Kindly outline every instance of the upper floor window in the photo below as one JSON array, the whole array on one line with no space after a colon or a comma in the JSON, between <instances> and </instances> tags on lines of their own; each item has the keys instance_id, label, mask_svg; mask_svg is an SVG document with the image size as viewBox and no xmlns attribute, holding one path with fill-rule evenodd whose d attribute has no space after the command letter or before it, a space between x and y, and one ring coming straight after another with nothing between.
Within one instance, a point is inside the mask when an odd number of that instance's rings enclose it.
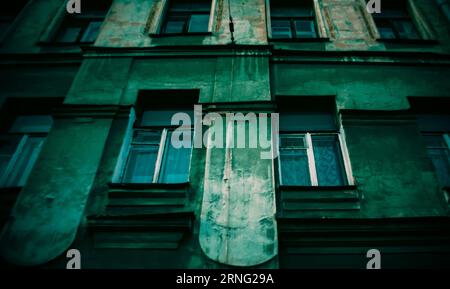
<instances>
[{"instance_id":1,"label":"upper floor window","mask_svg":"<svg viewBox=\"0 0 450 289\"><path fill-rule=\"evenodd\" d=\"M401 1L394 1L384 2L381 9L381 13L373 13L374 20L381 38L382 39L413 39L411 40L421 39L418 31L408 10L407 0L403 0Z\"/></svg>"},{"instance_id":2,"label":"upper floor window","mask_svg":"<svg viewBox=\"0 0 450 289\"><path fill-rule=\"evenodd\" d=\"M445 187L450 187L450 133L433 133L435 134L426 133L424 135L427 153L431 160L436 172L436 174L441 185Z\"/></svg>"},{"instance_id":3,"label":"upper floor window","mask_svg":"<svg viewBox=\"0 0 450 289\"><path fill-rule=\"evenodd\" d=\"M304 1L298 1L294 3L287 1L271 1L270 6L271 28L272 38L290 39L293 38L318 38L318 32L313 2L312 0L308 0Z\"/></svg>"},{"instance_id":4,"label":"upper floor window","mask_svg":"<svg viewBox=\"0 0 450 289\"><path fill-rule=\"evenodd\" d=\"M169 5L166 14L164 24L163 22L161 33L164 34L179 34L202 33L208 32L211 7L211 0L206 0L188 1L186 0L169 0Z\"/></svg>"},{"instance_id":5,"label":"upper floor window","mask_svg":"<svg viewBox=\"0 0 450 289\"><path fill-rule=\"evenodd\" d=\"M21 115L16 117L8 132L0 135L0 187L20 187L24 186L42 147L42 145L52 125L52 117L49 115Z\"/></svg>"},{"instance_id":6,"label":"upper floor window","mask_svg":"<svg viewBox=\"0 0 450 289\"><path fill-rule=\"evenodd\" d=\"M185 137L192 138L192 133L191 128L182 129L177 127L171 126L171 117L178 112L190 112L186 109L167 108L161 108L149 109L142 111L140 117L132 121L134 125L130 127L123 148L124 152L119 160L122 164L117 167L120 172L114 182L125 183L183 183L188 182L189 176L190 162L192 146L192 142L189 140L189 146L181 145L179 141ZM175 128L177 132L175 135Z\"/></svg>"},{"instance_id":7,"label":"upper floor window","mask_svg":"<svg viewBox=\"0 0 450 289\"><path fill-rule=\"evenodd\" d=\"M13 22L17 16L29 0L17 0L15 1L10 1L6 4L2 5L2 7L0 10L0 39L2 39L10 28Z\"/></svg>"},{"instance_id":8,"label":"upper floor window","mask_svg":"<svg viewBox=\"0 0 450 289\"><path fill-rule=\"evenodd\" d=\"M80 14L66 14L59 29L56 34L55 38L55 42L62 43L92 43L96 40L105 17L111 5L111 0L97 0L93 1L83 1Z\"/></svg>"},{"instance_id":9,"label":"upper floor window","mask_svg":"<svg viewBox=\"0 0 450 289\"><path fill-rule=\"evenodd\" d=\"M324 103L322 108L320 105L316 108L307 108L300 110L281 110L280 115L279 162L280 185L297 186L338 186L353 185L350 164L344 138L338 127L334 113L327 108L328 104Z\"/></svg>"},{"instance_id":10,"label":"upper floor window","mask_svg":"<svg viewBox=\"0 0 450 289\"><path fill-rule=\"evenodd\" d=\"M419 113L418 116L419 127L424 139L427 153L434 167L438 179L441 186L446 187L450 187L450 115L443 113Z\"/></svg>"}]
</instances>

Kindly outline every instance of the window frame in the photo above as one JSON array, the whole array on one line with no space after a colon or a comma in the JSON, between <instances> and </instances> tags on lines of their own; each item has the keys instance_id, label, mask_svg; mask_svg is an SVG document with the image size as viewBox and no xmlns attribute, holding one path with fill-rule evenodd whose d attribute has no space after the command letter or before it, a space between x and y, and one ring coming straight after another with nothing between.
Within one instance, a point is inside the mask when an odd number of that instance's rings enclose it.
<instances>
[{"instance_id":1,"label":"window frame","mask_svg":"<svg viewBox=\"0 0 450 289\"><path fill-rule=\"evenodd\" d=\"M168 183L160 182L162 165L165 154L169 133L174 131L176 129L181 129L177 126L141 126L136 124L138 120L135 116L134 108L130 113L129 124L127 128L122 146L116 165L112 181L113 184L120 184L124 185L137 184L145 185L160 184L166 184L170 185L172 184L189 183L193 151L192 140L191 143L191 150L189 156L189 163L188 167L187 178L185 182L175 183ZM146 183L128 182L125 181L125 177L131 150L133 143L134 133L137 131L161 131L161 135L158 148L158 152L156 157L155 166L151 182ZM192 137L194 132L193 128L190 128Z\"/></svg>"},{"instance_id":2,"label":"window frame","mask_svg":"<svg viewBox=\"0 0 450 289\"><path fill-rule=\"evenodd\" d=\"M303 42L316 41L320 42L321 41L329 41L329 35L322 12L323 8L319 2L319 0L308 0L312 3L311 7L313 14L312 16L316 33L316 38L295 38L297 37L289 38L274 38L272 34L272 21L270 0L265 0L266 17L267 29L267 34L268 40L273 42L280 41ZM291 18L290 16L285 18ZM277 1L273 0L271 1ZM291 25L292 28L292 22Z\"/></svg>"},{"instance_id":3,"label":"window frame","mask_svg":"<svg viewBox=\"0 0 450 289\"><path fill-rule=\"evenodd\" d=\"M431 158L428 154L428 149L446 149L450 154L450 132L444 131L445 132L433 131L421 131L421 134L424 139L425 144L425 148L427 155L427 156L432 163L433 169L438 179L438 182L441 187L445 188L449 188L450 184L442 184L440 180L439 179L437 170ZM446 147L430 147L426 145L425 138L428 136L437 136L442 137ZM449 167L450 165L450 160L449 162Z\"/></svg>"},{"instance_id":4,"label":"window frame","mask_svg":"<svg viewBox=\"0 0 450 289\"><path fill-rule=\"evenodd\" d=\"M394 0L398 2L403 1L405 6L404 9L412 23L416 32L417 32L418 38L417 39L399 38L382 38L380 34L378 26L376 22L373 14L368 13L366 8L367 0L360 0L361 5L361 9L366 20L368 24L370 32L374 38L378 41L385 42L396 42L403 43L407 42L414 43L437 43L436 33L426 19L426 18L417 6L414 0Z\"/></svg>"},{"instance_id":5,"label":"window frame","mask_svg":"<svg viewBox=\"0 0 450 289\"><path fill-rule=\"evenodd\" d=\"M100 22L99 32L100 31L106 16L92 16L88 17L66 16L62 21L62 22L55 34L54 41L56 44L67 45L93 44L96 40L90 41L82 41L90 25L95 22ZM59 41L59 37L63 31L69 28L73 28L74 27L79 27L80 31L75 41ZM98 33L96 37L98 37Z\"/></svg>"},{"instance_id":6,"label":"window frame","mask_svg":"<svg viewBox=\"0 0 450 289\"><path fill-rule=\"evenodd\" d=\"M183 26L183 32L175 33L168 33L164 32L167 25L168 19L170 12L170 5L172 0L162 0L165 2L161 5L164 7L160 10L159 17L160 18L156 21L156 25L153 25L153 28L150 29L150 36L160 36L164 37L169 36L183 36L206 35L211 34L213 29L214 21L215 10L217 4L217 0L211 0L209 12L194 12L196 11L188 12L175 12L176 16L180 15L187 16ZM207 30L203 32L188 32L191 17L193 14L198 15L202 14L209 15Z\"/></svg>"},{"instance_id":7,"label":"window frame","mask_svg":"<svg viewBox=\"0 0 450 289\"><path fill-rule=\"evenodd\" d=\"M295 136L304 136L305 140L308 163L308 169L310 180L310 185L304 187L327 187L354 186L354 178L353 180L351 165L349 156L342 127L341 127L340 131L331 132L316 132L312 131L304 132L280 132L278 136L278 147L277 145L278 153L277 161L278 169L278 178L280 186L302 186L300 185L283 184L282 174L281 169L281 156L280 152L281 146L280 138L282 135ZM336 135L339 147L340 156L342 163L342 170L341 174L345 183L341 185L327 186L319 185L318 180L316 164L314 154L314 148L312 140L313 135Z\"/></svg>"},{"instance_id":8,"label":"window frame","mask_svg":"<svg viewBox=\"0 0 450 289\"><path fill-rule=\"evenodd\" d=\"M413 20L413 19L408 10L406 6L404 9L399 8L393 9L389 9L398 12L401 14L405 13L405 15L394 15L383 17L380 16L376 13L372 14L381 40L414 40L421 40L422 38ZM396 24L399 22L410 22L418 38L402 37ZM393 31L394 38L390 38L382 37L382 33L380 31L380 27L385 27L384 24L388 24L388 27Z\"/></svg>"},{"instance_id":9,"label":"window frame","mask_svg":"<svg viewBox=\"0 0 450 289\"><path fill-rule=\"evenodd\" d=\"M66 10L66 7L68 0L65 0L63 4L59 7L55 14L57 14L51 18L50 22L39 38L39 43L42 45L69 46L89 45L93 45L97 39L98 35L94 41L90 42L82 42L78 41L83 37L85 31L91 22L97 22L95 21L84 21L89 23L85 27L80 33L78 37L76 42L64 42L56 41L61 32L66 22L71 21L70 18L76 18L78 14L70 15L69 16ZM98 19L102 18L102 23L99 28L99 31L101 31L106 19L110 13L114 0L110 0L108 9L105 12L104 16L100 17L92 17ZM77 17L83 18L83 5L82 8L82 13Z\"/></svg>"},{"instance_id":10,"label":"window frame","mask_svg":"<svg viewBox=\"0 0 450 289\"><path fill-rule=\"evenodd\" d=\"M7 184L11 173L14 169L18 161L29 138L44 138L40 149L38 153L38 157L49 133L47 132L6 132L0 134L0 137L12 137L16 136L20 138L14 151L11 155L11 157L8 162L6 166L5 170L0 176L0 188L23 187L21 186L11 186ZM26 168L32 167L29 169L32 170L36 162L36 160L32 162L28 162ZM29 176L29 174L24 181L24 185L25 185ZM19 116L18 114L15 119ZM50 130L52 125L51 125L49 129Z\"/></svg>"}]
</instances>

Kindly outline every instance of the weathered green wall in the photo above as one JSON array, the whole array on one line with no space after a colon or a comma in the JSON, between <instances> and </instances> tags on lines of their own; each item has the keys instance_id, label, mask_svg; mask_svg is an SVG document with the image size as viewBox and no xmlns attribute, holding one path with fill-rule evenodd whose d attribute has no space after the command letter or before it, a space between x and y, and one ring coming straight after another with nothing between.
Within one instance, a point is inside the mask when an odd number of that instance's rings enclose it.
<instances>
[{"instance_id":1,"label":"weathered green wall","mask_svg":"<svg viewBox=\"0 0 450 289\"><path fill-rule=\"evenodd\" d=\"M428 42L387 44L377 40L360 0L320 0L329 40L318 42L302 43L270 42L267 36L265 0L231 0L231 8L234 21L236 46L231 46L226 1L218 0L211 34L202 36L177 36L163 37L154 35L164 0L115 0L102 27L94 46L82 50L77 46L64 47L41 43L64 0L31 0L16 22L14 32L9 34L0 47L0 105L9 97L64 97L65 111L55 114L56 120L28 183L23 189L13 210L11 220L1 233L2 254L6 260L23 265L40 264L52 267L65 266L65 249L76 248L82 250L84 267L137 268L177 267L206 268L226 267L208 258L235 265L255 265L262 261L272 259L261 267L278 267L276 225L270 203L264 208L258 201L276 196L270 163L256 160L255 151L239 153L228 168L232 177L225 182L226 151L217 149L208 152L216 158L207 162L207 149L193 149L188 201L182 209L170 209L163 213L193 213L195 217L192 227L175 250L145 249L97 249L89 217L108 214L109 186L125 131L129 106L134 105L140 90L198 89L200 103L253 102L269 102L279 96L335 96L337 109L341 115L361 209L351 212L318 211L303 218L354 218L363 219L449 216L448 208L424 149L414 120L397 117L409 108L408 97L449 97L450 85L448 81L450 42L449 26L433 1L414 0L437 40ZM268 229L259 240L269 240L259 252L263 252L258 262L253 254L239 256L239 250L247 250L252 246L240 236L234 236L232 244L226 244L232 251L229 256L220 250L203 253L200 242L207 234L200 230L202 214L220 213L222 208L214 197L221 196L223 183L230 183L230 194L241 196L224 203L235 213L242 231ZM255 223L255 216L267 217L271 225ZM225 235L236 224L224 222L222 228ZM136 213L155 215L143 209L127 208ZM391 111L387 116L375 116L372 111ZM241 108L258 111L259 107L245 104ZM204 189L206 183L216 187ZM262 198L249 198L260 193Z\"/></svg>"}]
</instances>

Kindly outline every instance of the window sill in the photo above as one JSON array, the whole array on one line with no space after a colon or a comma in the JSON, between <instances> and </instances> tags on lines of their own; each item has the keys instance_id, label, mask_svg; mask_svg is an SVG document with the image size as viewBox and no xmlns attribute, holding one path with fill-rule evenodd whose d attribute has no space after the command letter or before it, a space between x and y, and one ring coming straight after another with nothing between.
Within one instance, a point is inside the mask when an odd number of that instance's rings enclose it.
<instances>
[{"instance_id":1,"label":"window sill","mask_svg":"<svg viewBox=\"0 0 450 289\"><path fill-rule=\"evenodd\" d=\"M189 186L189 182L184 182L186 183L109 183L108 185L110 189L122 189L141 190L162 189L179 189L186 188Z\"/></svg>"},{"instance_id":2,"label":"window sill","mask_svg":"<svg viewBox=\"0 0 450 289\"><path fill-rule=\"evenodd\" d=\"M313 217L332 217L357 214L360 209L360 195L355 186L345 185L347 186L280 186L277 195L278 203L277 212L277 217L290 217L294 218Z\"/></svg>"},{"instance_id":3,"label":"window sill","mask_svg":"<svg viewBox=\"0 0 450 289\"><path fill-rule=\"evenodd\" d=\"M303 190L314 191L336 191L351 190L356 190L356 185L333 186L306 186L286 185L280 185L279 188L280 190L289 191L300 190L305 191Z\"/></svg>"},{"instance_id":4,"label":"window sill","mask_svg":"<svg viewBox=\"0 0 450 289\"><path fill-rule=\"evenodd\" d=\"M214 33L210 32L194 32L192 33L171 33L167 34L159 33L150 33L149 36L155 38L175 37L183 37L202 36L210 36Z\"/></svg>"},{"instance_id":5,"label":"window sill","mask_svg":"<svg viewBox=\"0 0 450 289\"><path fill-rule=\"evenodd\" d=\"M278 42L297 43L302 43L321 42L328 42L331 40L328 38L268 38L269 42Z\"/></svg>"},{"instance_id":6,"label":"window sill","mask_svg":"<svg viewBox=\"0 0 450 289\"><path fill-rule=\"evenodd\" d=\"M185 209L188 202L189 188L189 183L167 184L154 183L150 184L114 184L110 183L109 186L107 211L111 213L121 213L125 214L138 212L145 213L158 211L183 210Z\"/></svg>"}]
</instances>

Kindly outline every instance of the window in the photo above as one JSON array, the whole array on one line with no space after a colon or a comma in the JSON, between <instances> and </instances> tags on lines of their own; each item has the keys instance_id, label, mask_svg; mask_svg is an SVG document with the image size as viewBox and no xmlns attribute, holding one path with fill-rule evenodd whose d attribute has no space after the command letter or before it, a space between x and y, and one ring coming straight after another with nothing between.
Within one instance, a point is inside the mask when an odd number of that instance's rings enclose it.
<instances>
[{"instance_id":1,"label":"window","mask_svg":"<svg viewBox=\"0 0 450 289\"><path fill-rule=\"evenodd\" d=\"M211 8L211 1L199 0L201 1L173 0L168 3L169 4L161 34L177 34L200 33L208 32L209 21Z\"/></svg>"},{"instance_id":2,"label":"window","mask_svg":"<svg viewBox=\"0 0 450 289\"><path fill-rule=\"evenodd\" d=\"M345 169L341 151L341 146L338 134L320 133L292 134L284 133L280 135L279 159L280 165L281 185L309 186L342 186L348 184L345 173Z\"/></svg>"},{"instance_id":3,"label":"window","mask_svg":"<svg viewBox=\"0 0 450 289\"><path fill-rule=\"evenodd\" d=\"M441 185L446 187L450 187L450 136L449 132L444 134L424 134L425 141L427 153L431 160L436 172L439 181Z\"/></svg>"},{"instance_id":4,"label":"window","mask_svg":"<svg viewBox=\"0 0 450 289\"><path fill-rule=\"evenodd\" d=\"M426 151L434 167L440 185L444 187L450 187L450 115L443 111L442 113L437 112L433 113L429 113L425 110L429 107L435 111L444 110L448 107L448 103L436 102L426 103L422 102L412 103L423 111L418 113L417 117L420 130L424 139Z\"/></svg>"},{"instance_id":5,"label":"window","mask_svg":"<svg viewBox=\"0 0 450 289\"><path fill-rule=\"evenodd\" d=\"M26 4L29 1L25 0L17 0L15 1L11 1L6 5L7 4L2 5L2 7L0 11L0 39L4 37L11 26L13 22L17 16Z\"/></svg>"},{"instance_id":6,"label":"window","mask_svg":"<svg viewBox=\"0 0 450 289\"><path fill-rule=\"evenodd\" d=\"M316 24L315 14L312 0L310 1L300 1L294 4L290 2L271 1L270 8L272 38L284 39L295 38L318 38L318 34Z\"/></svg>"},{"instance_id":7,"label":"window","mask_svg":"<svg viewBox=\"0 0 450 289\"><path fill-rule=\"evenodd\" d=\"M66 14L66 15L55 37L55 42L68 44L75 43L93 43L96 39L99 33L102 24L111 4L111 1L103 0L95 1L85 1L82 6L80 14Z\"/></svg>"},{"instance_id":8,"label":"window","mask_svg":"<svg viewBox=\"0 0 450 289\"><path fill-rule=\"evenodd\" d=\"M292 186L340 186L353 185L350 163L343 133L343 128L339 129L336 117L334 99L313 100L309 99L296 103L279 98L280 118L279 155L278 160L279 170L279 178L281 185Z\"/></svg>"},{"instance_id":9,"label":"window","mask_svg":"<svg viewBox=\"0 0 450 289\"><path fill-rule=\"evenodd\" d=\"M412 18L409 14L406 1L391 1L388 3L383 3L381 13L373 13L374 20L381 38L384 39L413 39L411 40L421 39L417 30L415 26Z\"/></svg>"},{"instance_id":10,"label":"window","mask_svg":"<svg viewBox=\"0 0 450 289\"><path fill-rule=\"evenodd\" d=\"M0 135L0 187L20 187L24 186L42 147L42 145L52 124L52 119L50 115L19 115L15 120L7 133Z\"/></svg>"},{"instance_id":11,"label":"window","mask_svg":"<svg viewBox=\"0 0 450 289\"><path fill-rule=\"evenodd\" d=\"M180 110L159 109L157 110L145 110L132 128L129 144L125 146L126 153L124 156L124 161L121 175L118 182L125 183L183 183L188 182L192 145L191 140L188 147L178 146L172 142L172 137L180 141L184 137L192 139L192 133L191 128L182 129L170 126L170 119L174 113L180 112ZM175 130L183 133L183 135L174 136Z\"/></svg>"}]
</instances>

